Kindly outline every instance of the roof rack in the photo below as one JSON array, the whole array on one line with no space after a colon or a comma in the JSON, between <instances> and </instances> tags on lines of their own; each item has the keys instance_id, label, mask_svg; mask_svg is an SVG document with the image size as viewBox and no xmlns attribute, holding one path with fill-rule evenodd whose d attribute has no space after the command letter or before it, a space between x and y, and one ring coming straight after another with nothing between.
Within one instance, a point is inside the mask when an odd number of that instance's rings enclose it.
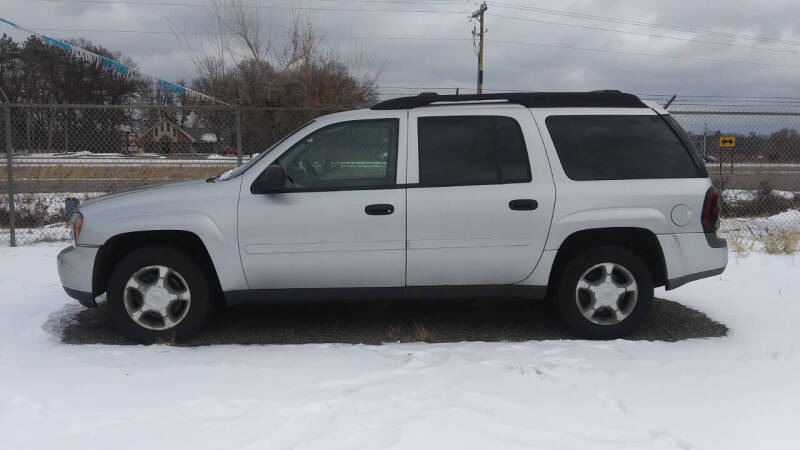
<instances>
[{"instance_id":1,"label":"roof rack","mask_svg":"<svg viewBox=\"0 0 800 450\"><path fill-rule=\"evenodd\" d=\"M600 91L580 92L525 92L455 95L441 95L434 93L424 93L414 96L395 98L378 103L370 108L374 110L392 110L411 109L441 102L473 102L493 100L501 100L531 108L578 107L608 107L631 108L646 108L647 106L635 95L614 90L604 90Z\"/></svg>"}]
</instances>

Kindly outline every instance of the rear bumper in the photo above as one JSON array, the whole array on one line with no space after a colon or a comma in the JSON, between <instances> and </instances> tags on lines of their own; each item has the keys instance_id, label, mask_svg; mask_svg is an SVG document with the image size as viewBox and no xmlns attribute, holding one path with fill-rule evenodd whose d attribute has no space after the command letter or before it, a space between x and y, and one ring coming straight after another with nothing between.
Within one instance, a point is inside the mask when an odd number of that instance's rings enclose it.
<instances>
[{"instance_id":1,"label":"rear bumper","mask_svg":"<svg viewBox=\"0 0 800 450\"><path fill-rule=\"evenodd\" d=\"M61 251L57 257L57 266L60 279L65 292L71 297L77 300L86 307L95 307L97 306L92 293L92 277L94 262L98 249L94 247L70 246Z\"/></svg>"},{"instance_id":2,"label":"rear bumper","mask_svg":"<svg viewBox=\"0 0 800 450\"><path fill-rule=\"evenodd\" d=\"M704 233L684 233L680 234L658 235L664 256L667 274L666 290L674 289L692 281L717 275L723 273L726 267L728 258L728 251L726 241L714 236L710 237Z\"/></svg>"},{"instance_id":3,"label":"rear bumper","mask_svg":"<svg viewBox=\"0 0 800 450\"><path fill-rule=\"evenodd\" d=\"M726 267L715 269L710 270L686 275L672 279L668 279L666 282L665 289L667 290L671 290L693 281L714 276L719 275L723 273Z\"/></svg>"}]
</instances>

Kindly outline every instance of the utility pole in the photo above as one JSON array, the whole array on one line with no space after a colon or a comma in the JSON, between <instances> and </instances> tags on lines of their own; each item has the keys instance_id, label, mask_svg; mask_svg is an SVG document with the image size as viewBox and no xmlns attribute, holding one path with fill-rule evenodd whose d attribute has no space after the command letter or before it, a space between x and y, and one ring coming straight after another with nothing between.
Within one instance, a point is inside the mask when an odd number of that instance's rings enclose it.
<instances>
[{"instance_id":1,"label":"utility pole","mask_svg":"<svg viewBox=\"0 0 800 450\"><path fill-rule=\"evenodd\" d=\"M484 57L484 43L485 25L484 14L488 8L485 2L483 2L478 9L472 14L471 19L479 19L479 31L477 32L473 30L473 37L479 35L478 66L477 94L482 94L483 88Z\"/></svg>"}]
</instances>

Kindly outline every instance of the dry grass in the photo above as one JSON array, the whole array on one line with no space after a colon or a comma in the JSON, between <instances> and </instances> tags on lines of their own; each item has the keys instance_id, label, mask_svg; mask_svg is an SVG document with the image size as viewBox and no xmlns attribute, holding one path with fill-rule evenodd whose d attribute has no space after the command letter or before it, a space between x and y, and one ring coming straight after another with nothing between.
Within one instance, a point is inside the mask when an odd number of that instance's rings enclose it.
<instances>
[{"instance_id":1,"label":"dry grass","mask_svg":"<svg viewBox=\"0 0 800 450\"><path fill-rule=\"evenodd\" d=\"M760 237L760 241L764 247L765 251L770 254L796 254L800 246L800 233L794 231L781 230L767 233Z\"/></svg>"},{"instance_id":2,"label":"dry grass","mask_svg":"<svg viewBox=\"0 0 800 450\"><path fill-rule=\"evenodd\" d=\"M389 326L387 330L386 337L386 342L422 342L431 343L440 342L439 334L431 326L421 322L416 322L410 325L397 324Z\"/></svg>"},{"instance_id":3,"label":"dry grass","mask_svg":"<svg viewBox=\"0 0 800 450\"><path fill-rule=\"evenodd\" d=\"M726 236L728 243L729 249L736 255L740 257L745 257L749 255L753 248L753 244L752 241L747 240L737 235Z\"/></svg>"},{"instance_id":4,"label":"dry grass","mask_svg":"<svg viewBox=\"0 0 800 450\"><path fill-rule=\"evenodd\" d=\"M220 173L233 167L232 163L230 167L224 165L203 167L174 167L146 166L126 166L110 167L66 166L22 167L14 169L14 175L17 179L40 180L73 180L92 179L173 180L206 178ZM0 170L0 179L4 179L6 175L6 170L3 166Z\"/></svg>"}]
</instances>

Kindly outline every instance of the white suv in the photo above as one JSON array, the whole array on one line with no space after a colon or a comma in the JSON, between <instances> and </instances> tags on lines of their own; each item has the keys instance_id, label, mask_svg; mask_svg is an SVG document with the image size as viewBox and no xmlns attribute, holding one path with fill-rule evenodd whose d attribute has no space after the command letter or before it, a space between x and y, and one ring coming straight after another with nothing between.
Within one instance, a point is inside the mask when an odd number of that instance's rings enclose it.
<instances>
[{"instance_id":1,"label":"white suv","mask_svg":"<svg viewBox=\"0 0 800 450\"><path fill-rule=\"evenodd\" d=\"M587 338L616 338L641 325L658 285L670 290L690 281L722 273L727 263L726 242L715 235L720 213L719 196L683 130L663 109L616 90L579 93L525 93L457 96L428 94L385 101L370 108L318 117L245 164L218 177L117 194L84 204L73 217L74 244L58 255L58 268L65 291L86 306L96 306L95 298L105 292L112 319L121 332L137 340L184 339L199 329L218 304L277 299L517 296L553 299L571 330Z\"/></svg>"}]
</instances>

